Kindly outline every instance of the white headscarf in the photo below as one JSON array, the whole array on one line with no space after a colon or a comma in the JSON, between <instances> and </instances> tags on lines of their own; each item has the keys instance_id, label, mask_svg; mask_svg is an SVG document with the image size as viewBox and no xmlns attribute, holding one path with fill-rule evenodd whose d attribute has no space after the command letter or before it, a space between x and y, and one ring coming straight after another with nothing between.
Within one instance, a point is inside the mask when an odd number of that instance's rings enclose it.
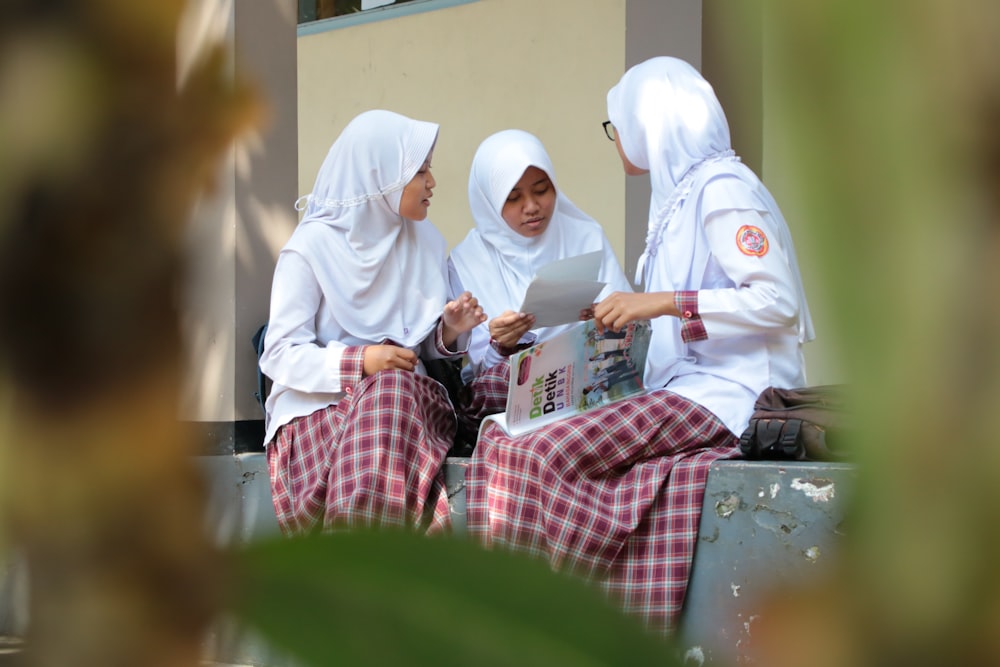
<instances>
[{"instance_id":1,"label":"white headscarf","mask_svg":"<svg viewBox=\"0 0 1000 667\"><path fill-rule=\"evenodd\" d=\"M402 190L412 180L435 144L439 125L415 120L389 111L371 110L354 117L332 145L316 179L312 193L298 200L306 200L305 215L283 250L301 254L311 266L329 306L344 329L358 339L379 342L388 339L409 348L417 345L433 330L447 300L448 292L444 261L448 247L441 233L428 221L405 220L399 213Z\"/></svg>"},{"instance_id":2,"label":"white headscarf","mask_svg":"<svg viewBox=\"0 0 1000 667\"><path fill-rule=\"evenodd\" d=\"M610 289L631 291L601 226L574 205L558 186L551 161L542 143L534 136L522 130L510 129L493 134L482 142L474 156L469 179L469 203L476 227L452 250L451 258L465 289L470 290L491 318L507 310L516 310L522 303L528 286L539 268L550 262L599 250L606 251L599 280L609 283ZM502 209L512 189L531 165L546 172L556 191L556 203L552 217L545 231L540 236L526 237L514 231L502 217ZM544 338L543 329L538 329L539 338Z\"/></svg>"},{"instance_id":3,"label":"white headscarf","mask_svg":"<svg viewBox=\"0 0 1000 667\"><path fill-rule=\"evenodd\" d=\"M646 245L637 267L636 281L644 280L647 291L671 291L690 288L703 276L710 254L702 224L715 211L738 209L759 211L772 219L796 280L800 307L799 337L802 343L815 337L790 233L775 201L756 175L739 161L731 147L728 123L711 85L688 62L672 57L654 57L629 69L607 95L608 118L614 126L626 157L634 166L649 170L652 191ZM662 321L654 323L654 342L649 354L664 359L685 357L686 348L680 337L680 320L672 317L669 330ZM706 185L715 178L738 178L747 188L724 188L725 196L714 199L703 191ZM666 261L650 261L659 253L666 253Z\"/></svg>"}]
</instances>

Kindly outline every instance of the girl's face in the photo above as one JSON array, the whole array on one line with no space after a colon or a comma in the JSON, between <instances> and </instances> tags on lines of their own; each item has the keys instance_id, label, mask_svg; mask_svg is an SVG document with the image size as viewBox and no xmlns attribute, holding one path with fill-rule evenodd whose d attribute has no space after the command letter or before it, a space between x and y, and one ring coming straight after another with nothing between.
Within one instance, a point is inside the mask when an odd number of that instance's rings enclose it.
<instances>
[{"instance_id":1,"label":"girl's face","mask_svg":"<svg viewBox=\"0 0 1000 667\"><path fill-rule=\"evenodd\" d=\"M513 187L501 210L501 215L510 228L520 235L527 237L535 237L544 233L551 219L556 201L556 192L554 186L546 173L537 167L530 166L525 171L518 183Z\"/></svg>"},{"instance_id":2,"label":"girl's face","mask_svg":"<svg viewBox=\"0 0 1000 667\"><path fill-rule=\"evenodd\" d=\"M436 184L431 172L432 149L414 177L403 189L400 202L399 213L404 218L415 221L420 221L426 219L430 203L430 199L433 195L432 191Z\"/></svg>"}]
</instances>

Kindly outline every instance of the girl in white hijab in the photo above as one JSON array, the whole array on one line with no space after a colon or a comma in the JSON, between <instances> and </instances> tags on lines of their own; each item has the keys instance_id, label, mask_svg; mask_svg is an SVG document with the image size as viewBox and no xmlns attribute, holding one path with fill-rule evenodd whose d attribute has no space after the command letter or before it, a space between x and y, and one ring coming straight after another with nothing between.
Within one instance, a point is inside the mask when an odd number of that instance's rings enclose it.
<instances>
[{"instance_id":1,"label":"girl in white hijab","mask_svg":"<svg viewBox=\"0 0 1000 667\"><path fill-rule=\"evenodd\" d=\"M288 535L345 525L400 524L424 528L441 527L448 521L447 501L442 492L441 466L456 431L455 414L442 386L425 375L422 359L448 358L464 354L469 331L486 317L468 292L449 302L445 240L426 218L435 182L429 168L439 126L377 109L353 118L333 144L306 199L305 215L279 255L273 279L269 323L259 367L274 382L265 405L266 445L274 503L282 530Z\"/></svg>"},{"instance_id":2,"label":"girl in white hijab","mask_svg":"<svg viewBox=\"0 0 1000 667\"><path fill-rule=\"evenodd\" d=\"M813 336L790 235L778 207L759 180L732 152L727 121L710 85L687 62L660 56L630 68L608 94L608 115L626 174L650 174L652 190L646 246L636 276L645 283L646 293L615 292L594 306L597 327L617 331L633 320L651 319L653 331L644 380L650 392L510 438L496 424L485 423L467 475L467 515L471 533L488 545L505 545L547 555L554 568L581 573L597 582L629 612L664 634L673 631L684 599L709 467L714 460L738 456L738 436L746 426L756 397L767 385L790 387L806 384L801 345Z\"/></svg>"},{"instance_id":3,"label":"girl in white hijab","mask_svg":"<svg viewBox=\"0 0 1000 667\"><path fill-rule=\"evenodd\" d=\"M633 319L653 318L653 335L647 368L647 386L666 387L709 408L737 435L746 427L756 397L766 386L793 387L805 385L802 345L814 336L790 232L775 201L756 175L731 150L728 123L711 86L689 63L675 58L658 57L633 67L608 94L608 111L625 173L649 173L652 189L646 244L636 270L636 281L645 283L645 294L621 294L596 309L598 324L617 329Z\"/></svg>"},{"instance_id":4,"label":"girl in white hijab","mask_svg":"<svg viewBox=\"0 0 1000 667\"><path fill-rule=\"evenodd\" d=\"M509 371L505 359L517 349L554 337L577 323L535 328L533 315L517 312L538 269L550 262L596 251L603 253L598 280L607 283L602 295L615 291L631 291L630 285L601 226L573 204L557 185L553 165L541 141L523 130L511 129L495 133L482 142L474 156L469 179L469 203L476 227L450 253L452 289L455 294L467 289L476 295L490 320L473 329L469 349L469 362L463 370L463 378L470 386L468 393L473 404L465 412L474 420L505 408Z\"/></svg>"}]
</instances>

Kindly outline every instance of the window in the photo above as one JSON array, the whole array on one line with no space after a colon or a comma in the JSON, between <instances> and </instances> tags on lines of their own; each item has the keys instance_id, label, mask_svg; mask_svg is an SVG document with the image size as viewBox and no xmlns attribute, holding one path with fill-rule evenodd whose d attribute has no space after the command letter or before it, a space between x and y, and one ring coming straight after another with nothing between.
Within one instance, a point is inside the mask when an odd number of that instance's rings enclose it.
<instances>
[{"instance_id":1,"label":"window","mask_svg":"<svg viewBox=\"0 0 1000 667\"><path fill-rule=\"evenodd\" d=\"M340 16L348 15L385 6L403 4L414 0L298 0L298 24Z\"/></svg>"},{"instance_id":2,"label":"window","mask_svg":"<svg viewBox=\"0 0 1000 667\"><path fill-rule=\"evenodd\" d=\"M375 21L441 9L474 2L478 0L298 0L298 28L297 32L300 37Z\"/></svg>"}]
</instances>

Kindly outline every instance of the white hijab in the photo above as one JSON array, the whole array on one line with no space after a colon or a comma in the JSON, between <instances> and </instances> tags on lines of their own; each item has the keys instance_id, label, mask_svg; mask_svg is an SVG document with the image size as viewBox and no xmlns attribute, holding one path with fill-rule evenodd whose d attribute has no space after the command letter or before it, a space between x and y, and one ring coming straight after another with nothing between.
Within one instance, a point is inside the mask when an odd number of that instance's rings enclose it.
<instances>
[{"instance_id":1,"label":"white hijab","mask_svg":"<svg viewBox=\"0 0 1000 667\"><path fill-rule=\"evenodd\" d=\"M616 260L601 226L575 206L558 186L551 161L543 145L535 136L522 130L510 129L493 134L482 142L474 156L469 179L469 203L476 227L452 250L451 258L465 289L470 290L491 318L507 310L516 310L522 303L528 286L539 268L552 261L599 250L606 251L599 278L614 290L632 291ZM535 237L525 237L515 232L502 217L502 208L512 189L530 165L542 169L551 180L557 196L553 215L544 233ZM539 338L544 338L543 329L538 329Z\"/></svg>"},{"instance_id":2,"label":"white hijab","mask_svg":"<svg viewBox=\"0 0 1000 667\"><path fill-rule=\"evenodd\" d=\"M637 265L636 282L644 281L647 291L673 291L699 285L710 255L702 224L713 212L732 209L757 210L772 218L796 280L800 306L799 341L813 340L814 334L790 233L776 202L752 170L741 163L731 148L729 124L710 84L689 63L673 57L654 57L629 69L607 95L608 118L614 126L626 157L636 167L649 170L652 191L645 249ZM659 359L685 358L687 349L680 336L680 320L666 317L669 322L654 322L654 346ZM703 191L707 183L717 178L734 177L746 184L747 188L725 188L726 196L713 198ZM660 261L651 261L659 253L666 254Z\"/></svg>"},{"instance_id":3,"label":"white hijab","mask_svg":"<svg viewBox=\"0 0 1000 667\"><path fill-rule=\"evenodd\" d=\"M374 110L355 116L332 145L316 179L312 193L301 198L295 207L301 211L301 201L306 200L305 215L282 252L297 252L309 262L326 301L344 330L361 340L379 342L387 339L407 347L415 347L434 329L449 295L444 265L447 248L444 238L429 221L411 221L398 214L403 190L427 158L437 138L438 124L413 120L390 111Z\"/></svg>"}]
</instances>

